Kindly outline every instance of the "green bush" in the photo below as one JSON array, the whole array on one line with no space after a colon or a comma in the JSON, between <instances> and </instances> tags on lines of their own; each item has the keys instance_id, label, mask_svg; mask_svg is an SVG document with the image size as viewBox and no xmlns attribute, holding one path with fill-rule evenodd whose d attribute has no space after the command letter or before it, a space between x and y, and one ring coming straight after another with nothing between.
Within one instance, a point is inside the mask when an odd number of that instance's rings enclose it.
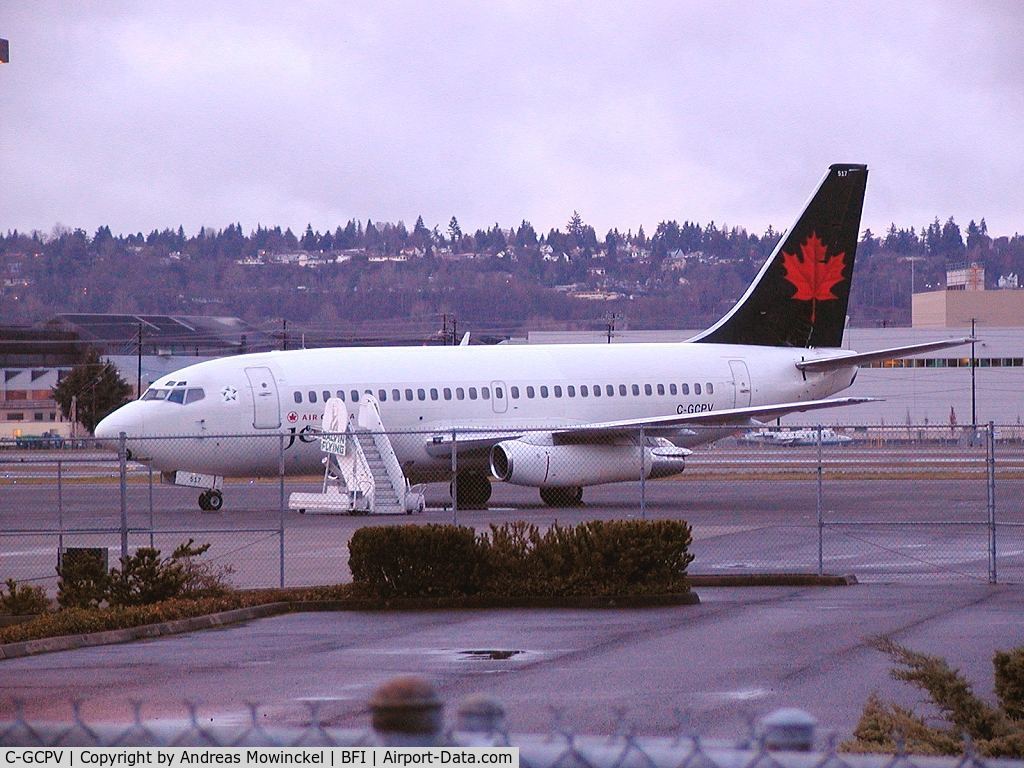
<instances>
[{"instance_id":1,"label":"green bush","mask_svg":"<svg viewBox=\"0 0 1024 768\"><path fill-rule=\"evenodd\" d=\"M1021 695L1024 690L1024 646L1008 652L997 652L993 660L1000 707L993 707L976 696L967 680L942 658L912 651L887 638L875 641L876 647L890 656L899 666L890 672L894 678L908 682L927 693L932 703L948 723L948 727L930 725L925 718L906 708L884 702L875 694L870 695L854 733L854 739L843 744L845 750L859 752L895 752L897 739L902 739L908 752L919 754L960 754L963 750L962 734L968 733L980 754L992 757L1024 757L1024 722L1021 718Z\"/></svg>"},{"instance_id":2,"label":"green bush","mask_svg":"<svg viewBox=\"0 0 1024 768\"><path fill-rule=\"evenodd\" d=\"M57 602L62 609L73 608L81 608L85 609L97 607L107 599L110 578L100 551L81 550L73 553L65 552L57 572L59 577Z\"/></svg>"},{"instance_id":3,"label":"green bush","mask_svg":"<svg viewBox=\"0 0 1024 768\"><path fill-rule=\"evenodd\" d=\"M647 594L676 594L688 591L685 571L692 558L688 551L691 540L690 526L680 521L593 521L566 528L555 524L542 533L536 526L522 521L491 527L489 533L475 534L472 529L437 525L363 528L356 532L350 544L350 566L355 584L380 597L448 597L480 594L505 597L617 596Z\"/></svg>"},{"instance_id":4,"label":"green bush","mask_svg":"<svg viewBox=\"0 0 1024 768\"><path fill-rule=\"evenodd\" d=\"M349 564L354 582L366 588L373 594L383 597L434 597L458 594L476 594L480 588L481 566L480 551L473 528L428 524L361 528L355 532L349 544L350 555Z\"/></svg>"},{"instance_id":5,"label":"green bush","mask_svg":"<svg viewBox=\"0 0 1024 768\"><path fill-rule=\"evenodd\" d=\"M19 585L14 578L8 578L6 582L6 594L0 589L0 614L17 615L32 615L45 613L49 608L50 602L45 590L41 587L29 585Z\"/></svg>"}]
</instances>

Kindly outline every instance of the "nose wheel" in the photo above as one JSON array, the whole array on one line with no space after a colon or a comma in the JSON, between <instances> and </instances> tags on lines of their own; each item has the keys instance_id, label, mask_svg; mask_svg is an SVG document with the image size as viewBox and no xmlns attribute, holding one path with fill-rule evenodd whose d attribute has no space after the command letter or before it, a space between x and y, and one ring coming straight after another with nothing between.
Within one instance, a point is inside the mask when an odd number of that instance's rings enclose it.
<instances>
[{"instance_id":1,"label":"nose wheel","mask_svg":"<svg viewBox=\"0 0 1024 768\"><path fill-rule=\"evenodd\" d=\"M206 511L218 511L222 508L223 502L223 497L220 490L213 489L205 491L200 494L198 502L201 510Z\"/></svg>"}]
</instances>

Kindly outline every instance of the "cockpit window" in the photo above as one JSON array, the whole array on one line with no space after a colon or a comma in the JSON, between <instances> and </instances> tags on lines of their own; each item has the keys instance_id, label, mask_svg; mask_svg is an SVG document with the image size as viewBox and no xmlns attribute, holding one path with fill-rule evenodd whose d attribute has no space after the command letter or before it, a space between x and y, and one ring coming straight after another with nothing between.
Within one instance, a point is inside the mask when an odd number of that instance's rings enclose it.
<instances>
[{"instance_id":1,"label":"cockpit window","mask_svg":"<svg viewBox=\"0 0 1024 768\"><path fill-rule=\"evenodd\" d=\"M178 387L171 389L150 387L143 395L142 400L163 400L170 402L181 404L188 404L199 401L205 398L205 391L201 388L187 388Z\"/></svg>"}]
</instances>

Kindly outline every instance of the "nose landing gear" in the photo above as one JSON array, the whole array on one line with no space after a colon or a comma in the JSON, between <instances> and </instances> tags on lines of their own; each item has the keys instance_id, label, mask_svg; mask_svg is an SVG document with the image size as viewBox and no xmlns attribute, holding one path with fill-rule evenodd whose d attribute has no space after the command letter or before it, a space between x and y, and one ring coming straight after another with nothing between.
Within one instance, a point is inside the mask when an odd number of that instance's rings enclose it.
<instances>
[{"instance_id":1,"label":"nose landing gear","mask_svg":"<svg viewBox=\"0 0 1024 768\"><path fill-rule=\"evenodd\" d=\"M223 502L223 497L221 491L216 489L204 491L200 494L198 502L200 509L204 511L218 511L222 508Z\"/></svg>"}]
</instances>

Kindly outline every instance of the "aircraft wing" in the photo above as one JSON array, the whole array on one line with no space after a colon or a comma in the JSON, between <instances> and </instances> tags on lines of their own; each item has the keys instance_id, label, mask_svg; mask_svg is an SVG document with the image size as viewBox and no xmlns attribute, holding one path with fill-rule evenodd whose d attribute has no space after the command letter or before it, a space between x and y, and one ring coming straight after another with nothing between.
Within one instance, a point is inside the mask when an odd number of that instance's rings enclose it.
<instances>
[{"instance_id":1,"label":"aircraft wing","mask_svg":"<svg viewBox=\"0 0 1024 768\"><path fill-rule=\"evenodd\" d=\"M744 427L753 419L772 419L792 413L828 408L846 406L878 401L878 398L848 397L744 407L696 413L672 414L666 416L588 424L550 430L556 444L585 443L614 436L635 433L640 427L707 426L733 426Z\"/></svg>"},{"instance_id":2,"label":"aircraft wing","mask_svg":"<svg viewBox=\"0 0 1024 768\"><path fill-rule=\"evenodd\" d=\"M850 353L802 361L795 363L797 368L805 371L818 372L826 371L899 357L919 354L967 344L978 339L968 337L963 338L943 340L890 348L863 353Z\"/></svg>"}]
</instances>

